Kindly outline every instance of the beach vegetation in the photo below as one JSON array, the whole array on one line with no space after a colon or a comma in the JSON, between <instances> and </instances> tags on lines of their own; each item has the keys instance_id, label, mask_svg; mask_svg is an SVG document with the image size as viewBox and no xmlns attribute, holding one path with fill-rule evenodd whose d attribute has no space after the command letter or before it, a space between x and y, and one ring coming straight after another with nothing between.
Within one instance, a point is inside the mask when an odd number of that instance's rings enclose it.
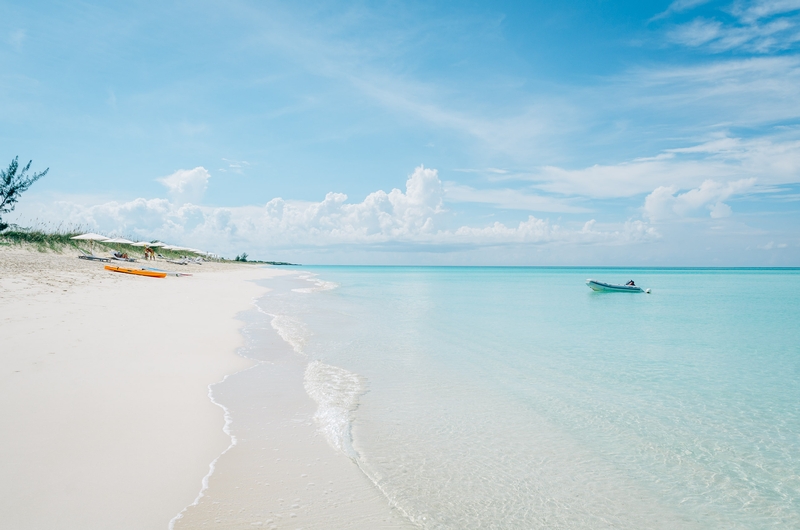
<instances>
[{"instance_id":1,"label":"beach vegetation","mask_svg":"<svg viewBox=\"0 0 800 530\"><path fill-rule=\"evenodd\" d=\"M33 161L29 161L20 171L18 157L15 157L6 170L0 170L0 230L4 230L9 226L2 221L2 215L11 212L14 208L21 194L25 192L34 183L48 173L49 168L37 173L27 174Z\"/></svg>"},{"instance_id":2,"label":"beach vegetation","mask_svg":"<svg viewBox=\"0 0 800 530\"><path fill-rule=\"evenodd\" d=\"M62 229L24 228L16 225L6 226L0 237L0 242L6 245L14 245L34 247L36 249L43 252L48 250L55 251L60 251L67 247L80 248L79 242L69 239L73 236L77 235L81 232L73 228L69 229Z\"/></svg>"},{"instance_id":3,"label":"beach vegetation","mask_svg":"<svg viewBox=\"0 0 800 530\"><path fill-rule=\"evenodd\" d=\"M83 250L96 253L120 251L127 253L132 257L137 258L143 257L143 251L142 247L98 241L92 242L85 240L73 240L72 237L82 234L88 231L83 227L71 225L70 226L46 224L42 225L37 223L35 227L29 228L13 225L7 226L0 234L0 246L17 246L30 248L43 252L51 251L58 252ZM208 256L184 250L172 250L157 248L157 253L168 259L179 259L185 257L195 258L199 256L206 260L214 260Z\"/></svg>"},{"instance_id":4,"label":"beach vegetation","mask_svg":"<svg viewBox=\"0 0 800 530\"><path fill-rule=\"evenodd\" d=\"M51 251L55 252L76 251L80 250L97 253L120 251L124 252L135 258L143 258L143 248L127 244L107 243L100 241L75 240L70 238L90 231L85 227L74 225L66 226L62 224L56 225L47 223L43 224L36 222L34 227L28 228L12 224L0 233L0 247L18 246L45 252ZM159 256L168 259L194 258L199 257L206 261L228 261L221 258L204 254L200 254L186 250L172 250L156 247L156 251ZM246 252L236 256L233 261L284 266L293 266L298 265L290 262L251 260Z\"/></svg>"}]
</instances>

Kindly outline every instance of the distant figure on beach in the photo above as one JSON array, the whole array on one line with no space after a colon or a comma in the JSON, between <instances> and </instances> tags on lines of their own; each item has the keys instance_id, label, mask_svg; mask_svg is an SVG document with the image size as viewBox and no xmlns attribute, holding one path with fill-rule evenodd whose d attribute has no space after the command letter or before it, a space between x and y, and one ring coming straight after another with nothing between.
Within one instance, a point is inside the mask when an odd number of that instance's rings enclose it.
<instances>
[{"instance_id":1,"label":"distant figure on beach","mask_svg":"<svg viewBox=\"0 0 800 530\"><path fill-rule=\"evenodd\" d=\"M145 247L144 252L146 261L147 260L155 260L155 253L153 249L149 247Z\"/></svg>"},{"instance_id":2,"label":"distant figure on beach","mask_svg":"<svg viewBox=\"0 0 800 530\"><path fill-rule=\"evenodd\" d=\"M635 284L633 280L631 280L625 284L628 286L635 286Z\"/></svg>"}]
</instances>

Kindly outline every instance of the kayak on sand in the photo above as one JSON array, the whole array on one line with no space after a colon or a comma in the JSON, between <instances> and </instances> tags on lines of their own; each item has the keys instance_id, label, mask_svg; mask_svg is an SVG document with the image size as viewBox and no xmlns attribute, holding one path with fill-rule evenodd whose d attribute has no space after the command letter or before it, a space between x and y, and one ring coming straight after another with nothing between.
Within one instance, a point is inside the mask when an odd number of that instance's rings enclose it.
<instances>
[{"instance_id":1,"label":"kayak on sand","mask_svg":"<svg viewBox=\"0 0 800 530\"><path fill-rule=\"evenodd\" d=\"M139 269L135 269L123 267L114 266L110 265L106 265L105 269L110 271L130 274L144 276L148 277L165 278L167 274L164 272L151 271Z\"/></svg>"}]
</instances>

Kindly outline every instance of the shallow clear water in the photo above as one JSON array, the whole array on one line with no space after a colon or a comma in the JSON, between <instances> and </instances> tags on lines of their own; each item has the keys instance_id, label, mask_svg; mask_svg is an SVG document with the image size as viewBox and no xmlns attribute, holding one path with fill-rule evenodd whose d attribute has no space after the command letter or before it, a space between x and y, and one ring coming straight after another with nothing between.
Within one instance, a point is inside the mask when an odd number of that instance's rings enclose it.
<instances>
[{"instance_id":1,"label":"shallow clear water","mask_svg":"<svg viewBox=\"0 0 800 530\"><path fill-rule=\"evenodd\" d=\"M414 522L426 528L752 528L800 526L800 270L663 270L504 268L314 267L311 275L271 281L274 291L258 302L278 332L309 360L305 389L321 405L315 420L331 445L353 457L390 500ZM584 284L587 277L619 284L633 278L653 294L593 293Z\"/></svg>"}]
</instances>

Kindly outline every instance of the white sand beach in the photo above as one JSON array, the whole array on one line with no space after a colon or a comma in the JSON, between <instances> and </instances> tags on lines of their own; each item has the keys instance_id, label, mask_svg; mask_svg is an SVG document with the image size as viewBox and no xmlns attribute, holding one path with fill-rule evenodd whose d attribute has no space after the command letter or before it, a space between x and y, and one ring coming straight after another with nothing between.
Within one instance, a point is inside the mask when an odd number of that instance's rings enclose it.
<instances>
[{"instance_id":1,"label":"white sand beach","mask_svg":"<svg viewBox=\"0 0 800 530\"><path fill-rule=\"evenodd\" d=\"M8 247L0 249L0 422L3 427L0 450L4 456L0 484L0 520L5 528L48 529L166 529L172 519L197 498L210 465L232 442L223 431L223 410L209 399L209 385L257 364L236 354L242 340L236 315L251 307L253 298L267 291L251 281L285 273L279 269L242 264L218 263L191 266L192 277L145 278L105 271L102 264L76 259L74 253L43 253ZM306 420L298 429L275 429L270 450L292 452L305 469L307 461L329 461L329 473L316 480L350 485L345 492L351 503L343 503L342 527L363 527L354 513L368 503L372 520L389 517L388 505L352 462L316 438L314 426ZM314 405L302 390L302 361L283 359L290 368L274 375L270 395L274 399L276 424L289 423L299 413L310 419ZM177 523L180 528L219 527L252 527L253 520L222 516L207 497ZM237 451L230 451L218 468L219 477L212 477L209 491L226 498L238 491L247 466L236 472ZM291 480L282 491L277 475L289 475L285 464L258 472L274 486L271 503L279 506L295 499ZM330 506L306 513L308 522L324 525ZM264 527L282 527L282 514L268 519L271 509L265 509ZM297 523L287 510L285 523ZM291 471L304 486L310 481Z\"/></svg>"}]
</instances>

